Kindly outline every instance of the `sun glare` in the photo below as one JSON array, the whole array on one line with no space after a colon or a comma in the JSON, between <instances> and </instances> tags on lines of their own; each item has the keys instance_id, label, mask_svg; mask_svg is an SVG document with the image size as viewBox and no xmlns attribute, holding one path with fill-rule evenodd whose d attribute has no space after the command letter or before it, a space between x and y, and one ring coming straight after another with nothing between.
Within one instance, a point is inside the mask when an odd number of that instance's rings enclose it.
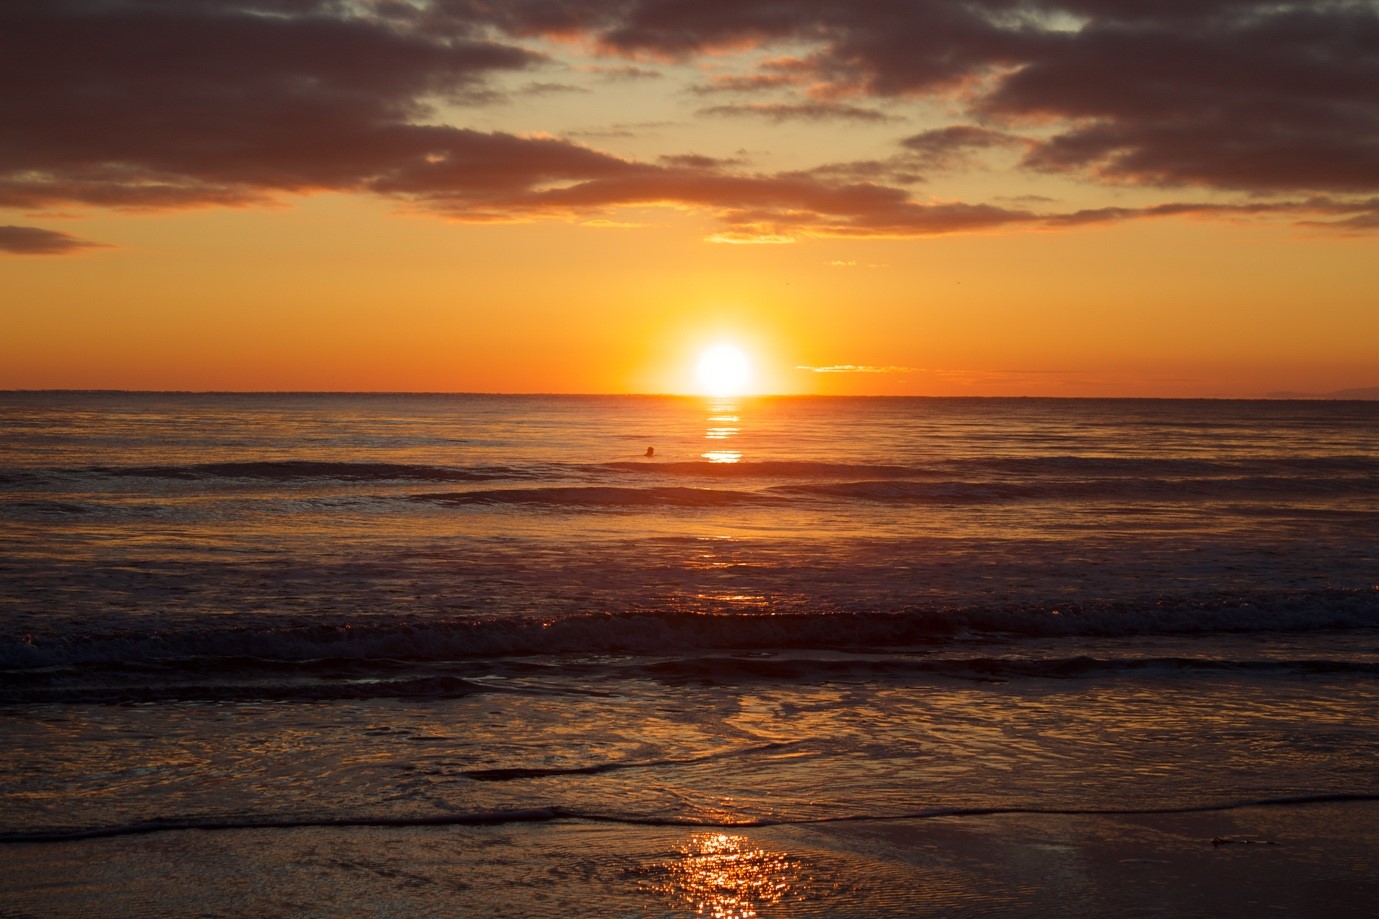
<instances>
[{"instance_id":1,"label":"sun glare","mask_svg":"<svg viewBox=\"0 0 1379 919\"><path fill-rule=\"evenodd\" d=\"M699 358L696 367L696 379L701 393L712 396L732 396L743 395L749 386L751 375L750 361L745 353L738 347L727 344L720 344L705 350Z\"/></svg>"}]
</instances>

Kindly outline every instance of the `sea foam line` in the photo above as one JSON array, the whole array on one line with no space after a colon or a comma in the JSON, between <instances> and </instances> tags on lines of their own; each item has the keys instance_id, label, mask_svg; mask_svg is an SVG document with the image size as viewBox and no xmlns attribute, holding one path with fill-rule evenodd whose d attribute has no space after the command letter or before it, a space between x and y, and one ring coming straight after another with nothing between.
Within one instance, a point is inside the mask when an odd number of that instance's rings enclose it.
<instances>
[{"instance_id":1,"label":"sea foam line","mask_svg":"<svg viewBox=\"0 0 1379 919\"><path fill-rule=\"evenodd\" d=\"M718 820L693 817L618 815L551 807L410 816L274 817L270 816L159 818L131 823L70 829L25 831L0 834L0 844L68 842L189 830L216 831L321 828L411 828L457 826L493 826L525 823L580 822L634 826L739 829L848 823L922 820L943 817L976 817L1010 815L1059 816L1106 816L1165 815L1222 812L1258 807L1278 807L1330 803L1379 802L1379 793L1323 793L1178 806L1131 808L1051 808L1008 806L931 808L893 814L853 814L823 817L771 817Z\"/></svg>"}]
</instances>

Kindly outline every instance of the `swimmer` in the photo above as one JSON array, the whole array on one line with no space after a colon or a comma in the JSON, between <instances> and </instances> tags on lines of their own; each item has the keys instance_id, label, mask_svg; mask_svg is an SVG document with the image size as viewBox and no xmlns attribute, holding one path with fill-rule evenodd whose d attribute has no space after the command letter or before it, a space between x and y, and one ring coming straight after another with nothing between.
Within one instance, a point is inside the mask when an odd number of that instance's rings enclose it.
<instances>
[{"instance_id":1,"label":"swimmer","mask_svg":"<svg viewBox=\"0 0 1379 919\"><path fill-rule=\"evenodd\" d=\"M648 458L654 457L655 452L654 447L649 446L646 450L644 456Z\"/></svg>"}]
</instances>

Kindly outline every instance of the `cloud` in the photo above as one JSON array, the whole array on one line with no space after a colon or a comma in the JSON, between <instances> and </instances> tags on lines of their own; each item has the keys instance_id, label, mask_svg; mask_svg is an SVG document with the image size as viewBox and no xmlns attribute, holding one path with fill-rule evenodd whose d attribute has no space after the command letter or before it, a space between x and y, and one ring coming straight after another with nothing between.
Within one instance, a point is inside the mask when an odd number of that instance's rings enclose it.
<instances>
[{"instance_id":1,"label":"cloud","mask_svg":"<svg viewBox=\"0 0 1379 919\"><path fill-rule=\"evenodd\" d=\"M906 374L923 372L921 368L914 368L899 366L846 365L812 366L800 365L795 369L815 373L840 374Z\"/></svg>"},{"instance_id":2,"label":"cloud","mask_svg":"<svg viewBox=\"0 0 1379 919\"><path fill-rule=\"evenodd\" d=\"M749 228L719 232L705 237L706 242L718 244L739 245L787 245L796 243L797 239L792 236Z\"/></svg>"},{"instance_id":3,"label":"cloud","mask_svg":"<svg viewBox=\"0 0 1379 919\"><path fill-rule=\"evenodd\" d=\"M1379 182L1379 13L1373 5L1324 1L1312 4L1215 3L1188 28L1168 17L1093 23L1053 53L1035 57L978 103L990 115L1057 118L1063 128L1028 153L1027 165L1042 170L1083 173L1105 180L1155 186L1195 186L1263 193L1375 191Z\"/></svg>"},{"instance_id":4,"label":"cloud","mask_svg":"<svg viewBox=\"0 0 1379 919\"><path fill-rule=\"evenodd\" d=\"M700 168L655 167L629 162L551 141L548 159L516 146L506 155L492 154L493 165L506 171L485 182L472 177L484 169L470 165L455 172L456 184L442 192L443 177L420 176L410 188L392 184L387 191L413 191L419 205L453 216L472 219L488 211L493 218L587 213L592 210L633 205L664 205L707 210L724 222L735 239L795 236L800 233L822 236L916 236L975 231L1036 222L1039 215L984 205L912 202L903 190L867 183L831 184L802 173L741 175ZM584 172L588 177L578 181L542 183L538 181L544 163ZM526 154L532 162L523 181L503 190L499 185Z\"/></svg>"},{"instance_id":5,"label":"cloud","mask_svg":"<svg viewBox=\"0 0 1379 919\"><path fill-rule=\"evenodd\" d=\"M744 161L736 158L727 159L711 157L698 154L677 154L658 157L660 162L669 166L697 169L711 170L740 165Z\"/></svg>"},{"instance_id":6,"label":"cloud","mask_svg":"<svg viewBox=\"0 0 1379 919\"><path fill-rule=\"evenodd\" d=\"M648 224L628 221L617 221L599 218L585 221L581 225L588 227L603 229L638 229L646 227Z\"/></svg>"},{"instance_id":7,"label":"cloud","mask_svg":"<svg viewBox=\"0 0 1379 919\"><path fill-rule=\"evenodd\" d=\"M664 74L659 71L635 65L621 65L619 66L597 66L589 68L590 72L596 73L608 81L632 81L655 80L664 78Z\"/></svg>"},{"instance_id":8,"label":"cloud","mask_svg":"<svg viewBox=\"0 0 1379 919\"><path fill-rule=\"evenodd\" d=\"M918 168L935 169L950 169L971 164L971 151L1028 146L1029 141L1013 134L970 125L954 125L943 128L926 131L901 140L900 145L905 151L905 159Z\"/></svg>"},{"instance_id":9,"label":"cloud","mask_svg":"<svg viewBox=\"0 0 1379 919\"><path fill-rule=\"evenodd\" d=\"M36 209L76 205L122 208L240 206L320 191L373 193L457 220L516 220L552 216L606 221L617 207L651 205L705 211L723 222L722 239L925 235L999 230L1068 228L1147 218L1280 219L1357 234L1379 228L1379 16L1372 4L1342 0L951 0L874 2L679 0L386 0L10 0L0 13L0 207ZM627 61L622 77L648 57L684 60L701 52L769 46L790 57L760 55L757 70L712 82L723 91L753 93L808 86L807 102L742 101L703 110L712 115L879 122L889 117L869 104L941 101L964 122L904 138L895 156L793 172L744 172L744 163L670 152L649 162L623 158L558 137L479 130L438 122L439 104L486 105L502 101L490 78L539 70L548 60L521 43L536 36L578 42ZM1023 148L1022 167L1114 184L1209 191L1208 200L1049 213L1033 198L1015 206L915 199L905 190L928 171L964 167L982 150Z\"/></svg>"},{"instance_id":10,"label":"cloud","mask_svg":"<svg viewBox=\"0 0 1379 919\"><path fill-rule=\"evenodd\" d=\"M536 96L568 93L583 94L591 92L587 88L570 84L541 81L534 81L525 85L518 90L519 94Z\"/></svg>"},{"instance_id":11,"label":"cloud","mask_svg":"<svg viewBox=\"0 0 1379 919\"><path fill-rule=\"evenodd\" d=\"M375 18L338 12L336 4L301 2L164 3L111 0L45 0L0 6L0 60L6 61L0 95L0 205L27 207L73 202L115 206L169 207L196 204L240 204L262 200L275 192L348 189L416 154L417 122L428 116L432 99L475 100L493 97L484 80L491 73L533 67L540 59L529 51L485 40L456 37L443 40L400 29Z\"/></svg>"},{"instance_id":12,"label":"cloud","mask_svg":"<svg viewBox=\"0 0 1379 919\"><path fill-rule=\"evenodd\" d=\"M802 76L786 73L757 73L745 75L741 74L717 75L712 77L709 83L695 86L692 91L701 95L721 93L757 93L762 91L785 87L795 87L803 82Z\"/></svg>"},{"instance_id":13,"label":"cloud","mask_svg":"<svg viewBox=\"0 0 1379 919\"><path fill-rule=\"evenodd\" d=\"M800 103L752 103L730 104L709 107L699 110L700 114L714 115L763 117L774 121L801 120L815 121L836 119L849 121L882 122L891 120L890 116L876 110L835 102L812 101Z\"/></svg>"},{"instance_id":14,"label":"cloud","mask_svg":"<svg viewBox=\"0 0 1379 919\"><path fill-rule=\"evenodd\" d=\"M0 252L21 255L64 255L91 248L105 248L104 244L86 241L65 233L33 227L8 225L0 227Z\"/></svg>"},{"instance_id":15,"label":"cloud","mask_svg":"<svg viewBox=\"0 0 1379 919\"><path fill-rule=\"evenodd\" d=\"M1054 129L1026 155L1028 168L1071 173L1102 181L1173 187L1202 187L1258 193L1371 192L1379 188L1379 23L1379 10L1368 0L934 0L922 3L893 0L846 4L822 0L775 2L635 0L614 4L588 0L526 0L505 6L505 28L580 32L610 53L684 58L709 51L776 45L796 53L788 68L777 58L756 73L726 77L708 86L743 91L791 82L810 82L818 98L945 98L992 121L1035 122Z\"/></svg>"}]
</instances>

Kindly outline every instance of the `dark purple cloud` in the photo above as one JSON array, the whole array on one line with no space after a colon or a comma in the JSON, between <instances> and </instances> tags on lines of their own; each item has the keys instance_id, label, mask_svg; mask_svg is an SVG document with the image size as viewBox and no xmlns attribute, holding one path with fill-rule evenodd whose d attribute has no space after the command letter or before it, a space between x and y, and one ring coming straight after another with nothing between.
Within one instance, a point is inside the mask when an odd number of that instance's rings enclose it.
<instances>
[{"instance_id":1,"label":"dark purple cloud","mask_svg":"<svg viewBox=\"0 0 1379 919\"><path fill-rule=\"evenodd\" d=\"M737 230L895 235L1061 225L1168 215L1281 216L1362 231L1379 223L1379 14L1369 2L1229 0L791 0L379 0L8 0L0 12L0 207L242 205L293 193L329 190L386 194L461 219L508 219L663 203L709 209ZM437 100L483 104L501 99L489 80L495 75L537 69L545 59L516 43L531 36L571 38L605 50L613 63L757 46L780 49L755 72L724 77L717 88L740 93L809 93L805 96L753 98L705 111L784 118L885 118L868 103L885 100L888 111L938 96L967 122L910 136L891 159L823 166L804 174L743 174L739 162L696 159L674 150L652 163L627 160L559 138L478 131L433 121ZM981 150L1024 145L1024 166L1110 183L1244 193L1234 205L1173 204L1146 210L1104 209L1060 216L990 205L918 202L902 189L930 170L961 167Z\"/></svg>"},{"instance_id":2,"label":"dark purple cloud","mask_svg":"<svg viewBox=\"0 0 1379 919\"><path fill-rule=\"evenodd\" d=\"M745 116L766 118L778 122L794 120L814 121L831 120L862 122L883 122L891 120L886 114L875 110L839 102L817 101L794 103L741 103L712 106L700 110L699 114L726 116Z\"/></svg>"},{"instance_id":3,"label":"dark purple cloud","mask_svg":"<svg viewBox=\"0 0 1379 919\"><path fill-rule=\"evenodd\" d=\"M6 3L0 16L0 205L29 206L72 201L108 205L151 206L252 201L278 191L353 188L417 152L410 124L428 115L428 99L483 94L486 74L528 67L537 61L530 52L486 41L438 40L359 17L322 14L335 4L300 2L155 3L84 0ZM311 11L311 15L261 15L263 9Z\"/></svg>"},{"instance_id":4,"label":"dark purple cloud","mask_svg":"<svg viewBox=\"0 0 1379 919\"><path fill-rule=\"evenodd\" d=\"M104 245L83 240L65 233L34 227L8 225L0 227L0 253L23 255L63 255L91 248L100 248Z\"/></svg>"},{"instance_id":5,"label":"dark purple cloud","mask_svg":"<svg viewBox=\"0 0 1379 919\"><path fill-rule=\"evenodd\" d=\"M972 152L993 149L1026 147L1030 142L1026 139L1009 133L971 125L955 125L944 128L929 130L904 139L899 143L906 152L905 156L918 168L937 168L948 169L970 164Z\"/></svg>"},{"instance_id":6,"label":"dark purple cloud","mask_svg":"<svg viewBox=\"0 0 1379 919\"><path fill-rule=\"evenodd\" d=\"M1057 128L1027 154L1030 168L1069 172L1111 182L1163 186L1194 186L1268 193L1373 191L1379 188L1379 10L1368 0L988 0L867 0L863 3L684 0L523 0L503 5L499 24L516 32L545 30L584 33L614 52L684 57L703 51L788 41L808 44L813 50L796 59L788 81L778 67L758 74L723 78L722 87L736 90L810 80L830 98L949 94L989 119L1052 124ZM476 2L442 4L477 16L490 7Z\"/></svg>"},{"instance_id":7,"label":"dark purple cloud","mask_svg":"<svg viewBox=\"0 0 1379 919\"><path fill-rule=\"evenodd\" d=\"M1321 2L1303 7L1234 4L1219 16L1194 22L1188 29L1166 19L1092 24L1062 42L1057 52L1034 60L1006 78L977 104L986 113L1017 118L1039 116L1058 119L1067 126L1029 152L1028 164L1041 169L1090 173L1109 180L1161 186L1204 186L1255 192L1368 191L1379 189L1379 14L1372 5Z\"/></svg>"},{"instance_id":8,"label":"dark purple cloud","mask_svg":"<svg viewBox=\"0 0 1379 919\"><path fill-rule=\"evenodd\" d=\"M763 91L781 88L790 88L800 85L802 81L799 76L786 73L759 73L747 75L730 74L714 76L709 82L694 87L693 92L703 95L721 93L759 93Z\"/></svg>"}]
</instances>

